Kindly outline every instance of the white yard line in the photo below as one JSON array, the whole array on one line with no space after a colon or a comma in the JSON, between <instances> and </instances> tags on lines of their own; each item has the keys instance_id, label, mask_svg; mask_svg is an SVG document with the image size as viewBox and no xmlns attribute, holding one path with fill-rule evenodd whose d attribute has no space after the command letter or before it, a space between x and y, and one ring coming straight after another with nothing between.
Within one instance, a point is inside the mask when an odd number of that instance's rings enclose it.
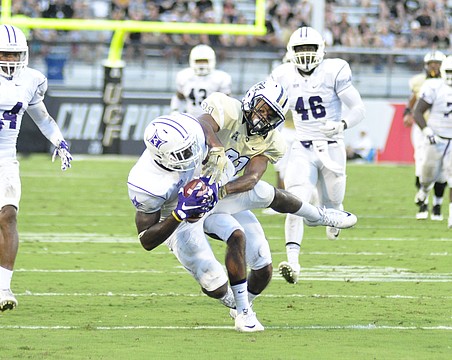
<instances>
[{"instance_id":1,"label":"white yard line","mask_svg":"<svg viewBox=\"0 0 452 360\"><path fill-rule=\"evenodd\" d=\"M407 326L382 326L371 324L362 325L358 324L354 325L337 326L335 325L325 326L266 326L266 330L367 330L365 331L374 330L433 330L448 331L452 330L452 326L441 325L425 327ZM149 326L94 326L90 327L90 330L98 330L102 331L121 330L121 331L128 330L232 330L234 326ZM65 326L61 325L53 326L14 325L8 325L4 326L0 325L0 329L42 330L84 330L86 327L74 326Z\"/></svg>"}]
</instances>

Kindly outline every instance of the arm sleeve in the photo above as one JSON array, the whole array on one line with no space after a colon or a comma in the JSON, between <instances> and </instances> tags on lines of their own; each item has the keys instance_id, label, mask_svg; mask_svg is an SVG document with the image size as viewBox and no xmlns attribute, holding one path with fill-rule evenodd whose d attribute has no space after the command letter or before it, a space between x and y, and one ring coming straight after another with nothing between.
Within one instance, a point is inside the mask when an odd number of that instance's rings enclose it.
<instances>
[{"instance_id":1,"label":"arm sleeve","mask_svg":"<svg viewBox=\"0 0 452 360\"><path fill-rule=\"evenodd\" d=\"M356 125L364 119L365 115L365 108L360 95L356 88L352 84L338 95L342 102L346 105L349 110L343 120L346 124L348 129Z\"/></svg>"},{"instance_id":2,"label":"arm sleeve","mask_svg":"<svg viewBox=\"0 0 452 360\"><path fill-rule=\"evenodd\" d=\"M58 147L61 142L64 138L57 124L53 118L49 114L46 107L42 101L28 107L27 112L38 127L42 133L54 146Z\"/></svg>"}]
</instances>

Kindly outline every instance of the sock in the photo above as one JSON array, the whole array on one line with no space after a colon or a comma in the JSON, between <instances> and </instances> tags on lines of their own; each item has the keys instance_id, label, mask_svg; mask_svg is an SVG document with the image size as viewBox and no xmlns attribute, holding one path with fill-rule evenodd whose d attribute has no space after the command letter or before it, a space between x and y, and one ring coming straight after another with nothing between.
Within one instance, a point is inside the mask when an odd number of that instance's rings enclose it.
<instances>
[{"instance_id":1,"label":"sock","mask_svg":"<svg viewBox=\"0 0 452 360\"><path fill-rule=\"evenodd\" d=\"M452 203L449 203L449 215L450 213L449 217L452 217Z\"/></svg>"},{"instance_id":2,"label":"sock","mask_svg":"<svg viewBox=\"0 0 452 360\"><path fill-rule=\"evenodd\" d=\"M295 243L287 243L286 246L286 251L287 257L289 264L298 264L299 261L300 245Z\"/></svg>"},{"instance_id":3,"label":"sock","mask_svg":"<svg viewBox=\"0 0 452 360\"><path fill-rule=\"evenodd\" d=\"M0 290L5 289L10 289L11 279L12 279L13 271L11 270L6 269L2 267L0 267Z\"/></svg>"},{"instance_id":4,"label":"sock","mask_svg":"<svg viewBox=\"0 0 452 360\"><path fill-rule=\"evenodd\" d=\"M259 294L255 294L251 293L248 289L248 300L250 305L250 307L256 297L260 295Z\"/></svg>"},{"instance_id":5,"label":"sock","mask_svg":"<svg viewBox=\"0 0 452 360\"><path fill-rule=\"evenodd\" d=\"M434 205L439 205L441 206L443 202L443 197L441 197L433 196L433 205L436 206Z\"/></svg>"},{"instance_id":6,"label":"sock","mask_svg":"<svg viewBox=\"0 0 452 360\"><path fill-rule=\"evenodd\" d=\"M231 283L231 288L234 295L235 300L236 304L236 309L238 314L243 313L247 313L250 307L248 299L247 285L247 281L246 279L241 282L237 284L233 285Z\"/></svg>"},{"instance_id":7,"label":"sock","mask_svg":"<svg viewBox=\"0 0 452 360\"><path fill-rule=\"evenodd\" d=\"M235 302L234 295L231 288L228 285L228 289L226 294L218 300L222 303L222 304L229 308L236 308L236 304Z\"/></svg>"},{"instance_id":8,"label":"sock","mask_svg":"<svg viewBox=\"0 0 452 360\"><path fill-rule=\"evenodd\" d=\"M305 218L310 221L316 221L320 219L321 217L318 208L306 202L303 202L299 210L296 212L294 214Z\"/></svg>"}]
</instances>

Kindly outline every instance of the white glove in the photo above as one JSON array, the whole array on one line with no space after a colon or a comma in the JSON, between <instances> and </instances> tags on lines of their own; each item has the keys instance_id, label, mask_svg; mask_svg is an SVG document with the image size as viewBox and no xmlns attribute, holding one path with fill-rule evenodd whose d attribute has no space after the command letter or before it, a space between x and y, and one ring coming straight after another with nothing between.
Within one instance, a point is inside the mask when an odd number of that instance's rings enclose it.
<instances>
[{"instance_id":1,"label":"white glove","mask_svg":"<svg viewBox=\"0 0 452 360\"><path fill-rule=\"evenodd\" d=\"M52 156L52 162L54 162L57 155L61 158L61 170L64 171L69 168L71 167L72 155L70 154L68 144L64 140L60 142L60 144L55 149Z\"/></svg>"},{"instance_id":2,"label":"white glove","mask_svg":"<svg viewBox=\"0 0 452 360\"><path fill-rule=\"evenodd\" d=\"M427 126L423 128L422 131L424 135L431 145L432 145L436 144L436 140L435 135L433 131L430 127Z\"/></svg>"},{"instance_id":3,"label":"white glove","mask_svg":"<svg viewBox=\"0 0 452 360\"><path fill-rule=\"evenodd\" d=\"M319 129L322 133L328 137L332 137L332 136L343 132L344 130L345 125L343 121L338 122L336 121L326 121Z\"/></svg>"},{"instance_id":4,"label":"white glove","mask_svg":"<svg viewBox=\"0 0 452 360\"><path fill-rule=\"evenodd\" d=\"M202 172L203 176L210 178L208 184L211 185L220 181L221 178L226 166L228 160L225 154L225 151L223 147L212 147L209 152L208 159L206 163L203 167Z\"/></svg>"}]
</instances>

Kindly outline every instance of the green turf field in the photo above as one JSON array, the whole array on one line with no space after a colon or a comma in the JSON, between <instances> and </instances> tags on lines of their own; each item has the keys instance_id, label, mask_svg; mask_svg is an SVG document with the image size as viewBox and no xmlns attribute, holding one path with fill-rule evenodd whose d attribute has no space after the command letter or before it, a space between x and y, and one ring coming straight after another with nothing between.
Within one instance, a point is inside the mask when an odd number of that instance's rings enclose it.
<instances>
[{"instance_id":1,"label":"green turf field","mask_svg":"<svg viewBox=\"0 0 452 360\"><path fill-rule=\"evenodd\" d=\"M452 359L452 230L447 229L448 205L443 206L445 220L441 222L415 220L413 167L407 166L349 165L345 207L359 216L356 228L343 231L338 241L327 241L324 228L307 228L302 248L301 282L290 286L276 273L265 294L255 301L254 308L266 329L263 333L243 334L235 332L226 308L202 294L197 285L163 245L149 253L141 248L135 234L133 207L129 202L125 183L134 158L77 158L69 171L62 173L58 164L52 164L49 157L40 155L21 159L22 195L19 223L21 241L12 288L20 302L17 309L0 314L0 359L305 359ZM285 257L283 215L269 216L256 211L263 224L272 249L275 268ZM224 256L225 244L213 242L214 251L221 260ZM273 183L274 175L270 168L266 178Z\"/></svg>"}]
</instances>

